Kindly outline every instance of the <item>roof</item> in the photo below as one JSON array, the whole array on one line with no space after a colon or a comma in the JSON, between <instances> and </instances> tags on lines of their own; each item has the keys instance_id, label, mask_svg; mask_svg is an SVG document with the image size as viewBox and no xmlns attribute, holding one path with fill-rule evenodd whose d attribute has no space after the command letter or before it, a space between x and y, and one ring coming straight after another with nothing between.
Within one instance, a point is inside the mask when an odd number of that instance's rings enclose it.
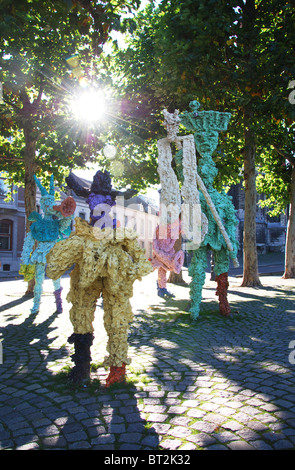
<instances>
[{"instance_id":1,"label":"roof","mask_svg":"<svg viewBox=\"0 0 295 470\"><path fill-rule=\"evenodd\" d=\"M147 197L139 194L135 196L128 199L124 198L124 206L127 207L131 205L138 205L138 206L142 205L145 212L149 212L148 207L151 213L157 215L159 210L155 202L151 200ZM79 177L72 172L71 174L79 184L79 185L88 190L91 188L92 182L85 179ZM70 189L71 193L74 198L85 200L84 198L76 195L72 189ZM118 199L119 206L120 204L122 199ZM139 206L137 210L140 210Z\"/></svg>"}]
</instances>

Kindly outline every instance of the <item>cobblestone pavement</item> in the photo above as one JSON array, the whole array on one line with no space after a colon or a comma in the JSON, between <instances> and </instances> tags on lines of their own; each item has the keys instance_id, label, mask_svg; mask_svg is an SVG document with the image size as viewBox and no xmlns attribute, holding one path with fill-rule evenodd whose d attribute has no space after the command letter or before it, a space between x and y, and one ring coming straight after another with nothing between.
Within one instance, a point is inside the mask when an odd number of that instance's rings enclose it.
<instances>
[{"instance_id":1,"label":"cobblestone pavement","mask_svg":"<svg viewBox=\"0 0 295 470\"><path fill-rule=\"evenodd\" d=\"M165 302L156 295L154 272L140 282L136 281L132 301L135 317L129 335L129 352L132 359L126 384L116 385L108 389L104 387L107 371L101 366L105 353L106 337L102 322L102 309L98 300L95 323L95 339L92 348L93 370L91 384L79 387L70 387L65 378L71 363L72 346L66 341L72 330L68 315L69 306L65 300L63 314L55 314L53 288L50 280L46 280L41 309L37 315L30 314L32 300L22 296L27 286L22 280L1 281L0 333L3 339L3 362L0 366L0 449L69 449L186 451L191 450L262 450L295 449L295 378L294 349L290 344L295 338L294 280L284 280L277 276L262 277L263 289L240 288L241 279L230 278L229 298L233 312L229 318L219 316L214 283L207 278L203 293L202 311L197 321L193 321L185 309L189 298L188 286L168 285L176 295L175 299ZM69 279L62 279L64 299L68 291ZM183 278L189 280L186 271Z\"/></svg>"}]
</instances>

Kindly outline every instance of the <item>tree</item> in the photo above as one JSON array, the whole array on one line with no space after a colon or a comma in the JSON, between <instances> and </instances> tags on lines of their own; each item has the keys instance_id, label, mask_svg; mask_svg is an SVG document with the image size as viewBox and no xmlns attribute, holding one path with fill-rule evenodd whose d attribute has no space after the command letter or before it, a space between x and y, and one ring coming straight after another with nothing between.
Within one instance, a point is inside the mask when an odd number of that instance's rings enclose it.
<instances>
[{"instance_id":1,"label":"tree","mask_svg":"<svg viewBox=\"0 0 295 470\"><path fill-rule=\"evenodd\" d=\"M95 74L100 75L98 58L111 30L122 27L126 29L127 21L120 23L120 10L138 5L137 0L111 1L105 2L64 0L59 2L51 1L21 0L16 5L8 0L3 0L0 9L0 32L2 45L0 52L0 78L3 88L3 99L4 103L1 107L1 124L0 159L1 169L8 172L11 181L25 186L25 204L27 217L34 209L36 189L33 173L53 172L57 180L61 183L64 171L75 166L81 166L88 160L94 157L96 151L103 146L99 138L101 129L87 127L77 123L69 116L67 104L79 87L78 79L82 74L91 82ZM77 63L69 70L69 59L72 55Z\"/></svg>"},{"instance_id":2,"label":"tree","mask_svg":"<svg viewBox=\"0 0 295 470\"><path fill-rule=\"evenodd\" d=\"M1 109L0 165L2 170L8 173L10 181L25 187L25 209L27 217L35 209L36 189L33 175L53 172L58 182L62 181L65 171L76 166L81 166L87 161L95 158L95 153L103 146L100 139L101 127L84 126L69 117L68 110L68 101L79 89L78 79L83 74L90 84L96 76L101 76L98 59L111 30L122 27L126 29L128 21L119 22L121 9L138 6L138 0L100 1L70 0L58 1L20 0L16 4L7 0L3 0L0 7L0 35L1 39L0 58L0 79L3 90L3 102Z\"/></svg>"},{"instance_id":3,"label":"tree","mask_svg":"<svg viewBox=\"0 0 295 470\"><path fill-rule=\"evenodd\" d=\"M288 221L285 252L285 263L284 278L295 278L295 167L294 144L294 125L289 121L290 127L286 127L286 120L278 122L278 126L282 127L281 132L272 136L271 143L267 154L267 158L264 158L260 166L260 173L257 179L258 187L258 191L264 194L266 198L259 202L261 206L270 208L269 213L270 216L279 216L288 206Z\"/></svg>"},{"instance_id":4,"label":"tree","mask_svg":"<svg viewBox=\"0 0 295 470\"><path fill-rule=\"evenodd\" d=\"M290 2L279 0L233 0L229 1L203 0L163 0L156 9L151 6L137 16L138 29L130 40L126 49L117 52L115 70L121 74L120 92L126 99L126 113L133 122L144 116L143 125L148 128L147 136L151 138L156 127L152 122L159 121L161 109L167 107L172 113L174 109L185 110L192 99L196 99L203 104L204 108L232 112L232 118L226 135L221 138L219 150L216 154L216 162L219 169L219 184L235 180L242 165L244 174L245 194L244 267L243 286L261 286L258 270L256 243L256 166L259 162L261 149L269 130L277 129L277 120L291 118L291 111L286 109L286 91L290 80L295 76L293 47L295 41L294 28L294 10ZM142 129L137 133L142 137Z\"/></svg>"}]
</instances>

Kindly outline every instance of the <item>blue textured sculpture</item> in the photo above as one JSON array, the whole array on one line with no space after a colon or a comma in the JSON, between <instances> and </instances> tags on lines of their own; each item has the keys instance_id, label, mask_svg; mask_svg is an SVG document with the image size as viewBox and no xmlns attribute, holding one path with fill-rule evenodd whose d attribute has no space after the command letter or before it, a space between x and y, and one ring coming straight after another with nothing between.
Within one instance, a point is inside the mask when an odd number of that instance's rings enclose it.
<instances>
[{"instance_id":1,"label":"blue textured sculpture","mask_svg":"<svg viewBox=\"0 0 295 470\"><path fill-rule=\"evenodd\" d=\"M43 215L35 211L29 215L28 220L32 221L30 229L25 238L21 258L21 265L20 274L24 274L24 279L27 281L35 277L34 297L33 306L31 310L32 313L37 313L39 310L45 273L46 257L50 250L57 242L70 234L71 230L70 226L76 206L75 200L71 197L66 198L59 206L56 205L53 174L51 177L49 194L34 174L35 181L41 192L40 205ZM56 305L58 313L62 312L61 290L60 279L53 281Z\"/></svg>"},{"instance_id":2,"label":"blue textured sculpture","mask_svg":"<svg viewBox=\"0 0 295 470\"><path fill-rule=\"evenodd\" d=\"M224 191L219 192L213 187L214 180L218 173L212 154L217 147L219 132L226 130L230 117L230 113L211 111L199 111L200 104L196 101L190 102L191 112L186 111L180 115L181 123L189 130L194 132L194 139L196 147L201 158L198 163L198 172L196 169L196 178L200 193L201 210L208 219L208 230L199 247L195 250L189 268L189 273L191 277L190 292L191 302L190 311L194 319L198 317L202 298L202 289L205 279L205 272L207 264L207 253L212 251L214 255L215 269L217 287L216 294L219 298L219 309L221 314L227 317L230 313L230 307L227 300L228 274L230 258L237 264L238 242L236 238L236 229L238 222L231 198ZM182 151L177 154L179 176L182 180L181 169Z\"/></svg>"}]
</instances>

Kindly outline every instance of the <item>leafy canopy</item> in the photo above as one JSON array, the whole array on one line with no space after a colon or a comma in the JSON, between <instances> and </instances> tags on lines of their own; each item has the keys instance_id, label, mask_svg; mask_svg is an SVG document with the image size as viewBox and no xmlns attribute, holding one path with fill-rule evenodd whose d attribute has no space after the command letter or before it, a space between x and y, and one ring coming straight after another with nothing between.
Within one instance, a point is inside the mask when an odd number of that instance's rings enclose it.
<instances>
[{"instance_id":1,"label":"leafy canopy","mask_svg":"<svg viewBox=\"0 0 295 470\"><path fill-rule=\"evenodd\" d=\"M82 166L88 160L94 159L97 151L102 147L101 136L105 124L93 126L78 122L69 112L69 101L82 90L78 79L83 78L97 90L105 81L105 72L101 67L99 58L104 44L107 40L112 30L126 30L130 24L131 19L121 19L121 11L129 11L139 5L139 0L83 1L66 0L58 1L20 0L16 3L8 0L2 0L0 7L0 79L3 90L3 102L0 108L0 165L1 169L8 172L12 181L21 184L24 180L27 152L30 143L36 155L32 171L39 173L54 172L57 180L61 181L65 171L76 166Z\"/></svg>"},{"instance_id":2,"label":"leafy canopy","mask_svg":"<svg viewBox=\"0 0 295 470\"><path fill-rule=\"evenodd\" d=\"M161 125L163 108L183 110L188 109L189 101L196 99L207 109L232 112L232 116L227 133L220 134L220 144L215 154L215 160L219 170L219 185L229 184L240 179L244 159L245 129L250 126L254 136L257 153L257 164L263 163L271 153L269 138L275 136L279 149L284 147L291 124L295 117L295 107L290 106L288 99L288 84L295 76L294 50L295 40L294 20L295 14L291 2L276 0L257 1L251 0L163 0L157 7L150 5L136 16L137 28L127 42L127 48L114 50L114 59L110 64L113 75L118 75L114 83L124 100L123 112L129 124L130 135L125 140L126 171L121 177L127 181L130 166L139 171L131 176L139 184L148 184L151 173L156 180L155 171L142 176L141 166L136 163L138 156L134 159L130 139L133 134L152 145L156 139L166 135ZM148 155L146 147L142 144L140 152L144 161L150 154L149 161L151 168L156 162L152 157L152 149ZM282 159L273 152L273 158Z\"/></svg>"}]
</instances>

